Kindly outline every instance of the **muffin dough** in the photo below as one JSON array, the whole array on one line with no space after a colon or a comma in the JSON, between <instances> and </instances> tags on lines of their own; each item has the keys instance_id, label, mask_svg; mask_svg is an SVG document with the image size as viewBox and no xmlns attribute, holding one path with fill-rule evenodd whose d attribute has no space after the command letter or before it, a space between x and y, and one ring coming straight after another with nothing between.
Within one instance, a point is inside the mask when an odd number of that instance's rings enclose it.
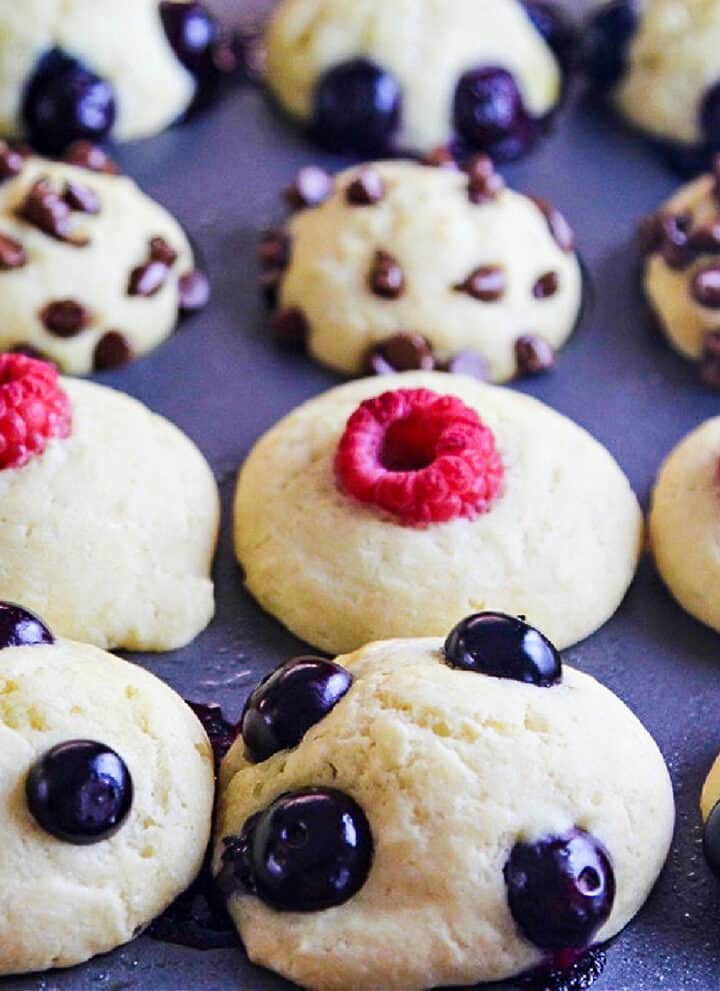
<instances>
[{"instance_id":1,"label":"muffin dough","mask_svg":"<svg viewBox=\"0 0 720 991\"><path fill-rule=\"evenodd\" d=\"M187 109L195 93L195 84L190 74L177 59L166 37L160 17L158 0L135 0L119 6L115 0L0 0L0 134L15 136L22 134L21 106L24 90L40 58L54 48L60 48L68 55L79 60L114 87L117 113L113 136L122 141L153 135L168 127Z\"/></svg>"},{"instance_id":2,"label":"muffin dough","mask_svg":"<svg viewBox=\"0 0 720 991\"><path fill-rule=\"evenodd\" d=\"M258 442L240 473L235 503L235 546L249 589L261 605L307 642L333 653L356 649L365 642L393 636L442 635L467 614L488 609L523 615L562 648L587 636L613 615L634 575L642 537L642 515L627 480L608 452L579 427L533 399L458 376L435 373L405 373L392 379L393 388L429 388L440 394L458 395L491 428L505 465L505 492L485 515L417 529L405 527L339 492L334 478L333 459L348 418L363 400L388 390L387 380L367 379L336 388L296 409Z\"/></svg>"},{"instance_id":3,"label":"muffin dough","mask_svg":"<svg viewBox=\"0 0 720 991\"><path fill-rule=\"evenodd\" d=\"M210 832L214 785L212 750L204 731L194 714L171 689L148 672L93 647L60 640L51 646L12 647L0 651L0 833L3 854L0 860L0 974L22 973L74 965L129 941L191 883L200 868ZM113 748L127 764L135 788L131 813L114 836L88 847L61 841L43 830L28 810L24 783L30 767L53 746L76 739L96 740Z\"/></svg>"},{"instance_id":4,"label":"muffin dough","mask_svg":"<svg viewBox=\"0 0 720 991\"><path fill-rule=\"evenodd\" d=\"M720 482L718 472L720 453L720 416L707 421L681 441L662 466L654 489L650 519L650 537L658 570L673 596L689 613L710 627L720 631Z\"/></svg>"},{"instance_id":5,"label":"muffin dough","mask_svg":"<svg viewBox=\"0 0 720 991\"><path fill-rule=\"evenodd\" d=\"M318 80L335 65L358 56L368 57L396 77L403 93L403 114L397 144L404 149L429 151L453 138L452 106L455 89L464 72L481 66L500 66L514 74L527 109L535 118L548 114L559 101L562 75L554 55L532 24L518 0L398 0L390 5L383 0L282 0L267 31L268 82L282 105L299 120L308 123L313 115L313 93Z\"/></svg>"},{"instance_id":6,"label":"muffin dough","mask_svg":"<svg viewBox=\"0 0 720 991\"><path fill-rule=\"evenodd\" d=\"M592 833L609 851L617 886L614 910L596 940L605 941L624 927L642 906L667 856L674 820L672 788L663 760L650 735L617 697L588 676L565 666L561 684L548 689L451 669L443 661L441 639L380 641L338 660L356 676L352 688L331 713L309 731L296 749L281 752L258 766L246 763L242 738L236 742L222 766L215 866L219 868L224 836L238 835L250 815L267 807L279 794L310 785L332 787L351 795L368 816L375 845L374 863L364 887L346 904L317 913L279 913L243 891L230 898L229 907L251 959L310 989L417 989L506 979L539 965L543 955L518 932L508 906L503 868L516 841L530 842L577 827Z\"/></svg>"},{"instance_id":7,"label":"muffin dough","mask_svg":"<svg viewBox=\"0 0 720 991\"><path fill-rule=\"evenodd\" d=\"M647 297L670 343L679 353L692 360L698 360L702 357L705 335L720 328L720 310L703 305L693 296L693 283L698 272L710 264L717 265L717 251L688 251L686 262L679 267L669 265L660 243L657 250L649 255L646 262L644 286ZM680 189L663 207L661 214L672 217L692 215L691 233L705 227L711 227L720 221L720 202L715 194L717 179L711 175L704 175Z\"/></svg>"},{"instance_id":8,"label":"muffin dough","mask_svg":"<svg viewBox=\"0 0 720 991\"><path fill-rule=\"evenodd\" d=\"M13 239L23 247L28 261L20 267L0 271L0 349L29 344L57 363L64 372L81 375L93 371L95 350L102 337L111 330L122 334L136 357L153 349L170 335L177 324L179 301L179 277L193 268L193 256L188 240L176 220L162 207L143 194L129 177L100 174L33 156L16 178L0 183L0 233ZM100 213L72 212L72 234L90 239L86 245L80 246L56 239L21 217L17 212L36 181L47 176L59 194L69 182L97 193ZM162 236L178 255L163 286L151 296L128 294L131 273L148 260L150 239ZM90 316L89 326L72 336L59 336L46 328L41 315L50 302L72 299L86 308Z\"/></svg>"},{"instance_id":9,"label":"muffin dough","mask_svg":"<svg viewBox=\"0 0 720 991\"><path fill-rule=\"evenodd\" d=\"M381 177L385 195L374 205L358 206L348 202L347 189L363 169L352 169L337 176L334 194L320 207L302 210L292 220L289 229L292 247L291 260L280 287L280 306L301 309L309 325L308 347L317 360L347 374L361 374L370 347L398 332L412 331L424 336L441 362L464 350L478 351L487 361L493 381L505 381L517 372L515 339L530 332L541 336L556 349L562 346L575 328L582 302L582 275L575 252L562 250L551 234L546 217L531 199L506 188L492 201L474 205L468 195L468 176L463 172L404 162L382 162L369 167ZM379 249L390 254L404 271L405 287L397 299L386 299L372 293L367 276ZM484 302L457 288L474 272L484 266L501 268L506 287L498 299ZM538 280L552 272L557 278L556 292L539 299L533 291Z\"/></svg>"},{"instance_id":10,"label":"muffin dough","mask_svg":"<svg viewBox=\"0 0 720 991\"><path fill-rule=\"evenodd\" d=\"M94 384L66 379L62 383L72 402L73 428L69 439L51 441L46 451L21 468L0 471L0 600L17 601L45 617L56 633L108 648L123 647L133 650L170 650L188 643L207 625L214 613L213 584L209 575L218 531L219 501L214 478L202 455L177 428L128 396Z\"/></svg>"}]
</instances>

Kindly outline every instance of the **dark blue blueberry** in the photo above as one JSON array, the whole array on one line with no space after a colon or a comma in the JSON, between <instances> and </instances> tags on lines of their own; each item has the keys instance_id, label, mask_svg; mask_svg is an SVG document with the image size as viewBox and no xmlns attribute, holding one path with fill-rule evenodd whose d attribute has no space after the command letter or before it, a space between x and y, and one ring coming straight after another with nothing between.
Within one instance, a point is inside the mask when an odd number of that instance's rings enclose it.
<instances>
[{"instance_id":1,"label":"dark blue blueberry","mask_svg":"<svg viewBox=\"0 0 720 991\"><path fill-rule=\"evenodd\" d=\"M523 5L531 21L564 66L570 63L577 44L577 31L565 11L554 0L522 0Z\"/></svg>"},{"instance_id":2,"label":"dark blue blueberry","mask_svg":"<svg viewBox=\"0 0 720 991\"><path fill-rule=\"evenodd\" d=\"M242 715L240 725L248 757L255 762L264 761L279 751L296 746L310 728L322 720L344 696L351 686L353 678L346 669L325 659L313 657L302 657L286 663L264 680L249 697Z\"/></svg>"},{"instance_id":3,"label":"dark blue blueberry","mask_svg":"<svg viewBox=\"0 0 720 991\"><path fill-rule=\"evenodd\" d=\"M52 155L60 155L71 142L79 140L101 142L109 137L116 118L116 107L113 87L82 64L59 49L53 49L40 60L25 90L22 108L22 114L30 141L41 152Z\"/></svg>"},{"instance_id":4,"label":"dark blue blueberry","mask_svg":"<svg viewBox=\"0 0 720 991\"><path fill-rule=\"evenodd\" d=\"M240 837L228 838L218 882L225 894L229 895L241 888L247 889L276 910L311 912L324 910L345 903L364 886L371 867L373 855L372 834L365 814L354 800L340 791L317 787L280 795L265 811L250 817Z\"/></svg>"},{"instance_id":5,"label":"dark blue blueberry","mask_svg":"<svg viewBox=\"0 0 720 991\"><path fill-rule=\"evenodd\" d=\"M545 838L535 843L516 843L504 870L511 913L520 930L534 944L543 950L556 951L584 949L590 945L596 933L609 917L615 899L615 879L608 853L599 841L585 831L574 829L562 836Z\"/></svg>"},{"instance_id":6,"label":"dark blue blueberry","mask_svg":"<svg viewBox=\"0 0 720 991\"><path fill-rule=\"evenodd\" d=\"M720 803L717 803L711 812L704 826L703 839L703 851L708 864L715 875L720 877Z\"/></svg>"},{"instance_id":7,"label":"dark blue blueberry","mask_svg":"<svg viewBox=\"0 0 720 991\"><path fill-rule=\"evenodd\" d=\"M188 705L199 719L209 738L213 752L216 772L223 758L232 745L237 735L237 728L225 719L221 707L215 703L198 703L186 700Z\"/></svg>"},{"instance_id":8,"label":"dark blue blueberry","mask_svg":"<svg viewBox=\"0 0 720 991\"><path fill-rule=\"evenodd\" d=\"M606 87L612 86L620 80L626 68L628 47L637 30L639 19L639 14L636 0L611 0L594 15L590 22L588 39L589 51L589 66L591 74L597 83Z\"/></svg>"},{"instance_id":9,"label":"dark blue blueberry","mask_svg":"<svg viewBox=\"0 0 720 991\"><path fill-rule=\"evenodd\" d=\"M328 149L339 152L352 152L364 155L381 154L391 148L401 120L402 104L401 90L396 78L366 58L356 58L333 67L318 81L314 97L314 115L311 127L313 138Z\"/></svg>"},{"instance_id":10,"label":"dark blue blueberry","mask_svg":"<svg viewBox=\"0 0 720 991\"><path fill-rule=\"evenodd\" d=\"M214 52L219 33L217 22L203 3L199 2L184 3L173 0L164 0L160 4L160 13L166 36L178 59L197 78L203 80L215 73Z\"/></svg>"},{"instance_id":11,"label":"dark blue blueberry","mask_svg":"<svg viewBox=\"0 0 720 991\"><path fill-rule=\"evenodd\" d=\"M57 745L45 753L31 768L26 783L26 794L29 810L43 829L60 840L77 845L94 844L111 836L120 828L131 808L133 796L132 780L126 764L118 754L103 744L86 740L75 740Z\"/></svg>"},{"instance_id":12,"label":"dark blue blueberry","mask_svg":"<svg viewBox=\"0 0 720 991\"><path fill-rule=\"evenodd\" d=\"M460 79L455 92L453 114L455 127L462 141L469 150L486 152L496 159L510 160L528 152L537 138L538 126L528 114L514 76L506 70L498 67L484 67L467 71Z\"/></svg>"},{"instance_id":13,"label":"dark blue blueberry","mask_svg":"<svg viewBox=\"0 0 720 991\"><path fill-rule=\"evenodd\" d=\"M708 148L713 151L720 151L720 81L707 91L702 102L700 112L700 120L705 142Z\"/></svg>"},{"instance_id":14,"label":"dark blue blueberry","mask_svg":"<svg viewBox=\"0 0 720 991\"><path fill-rule=\"evenodd\" d=\"M534 628L520 619L500 613L486 612L468 617L455 627L446 640L444 649L447 662L451 667L475 672L494 677L509 679L548 688L562 680L562 667L560 655L550 641Z\"/></svg>"},{"instance_id":15,"label":"dark blue blueberry","mask_svg":"<svg viewBox=\"0 0 720 991\"><path fill-rule=\"evenodd\" d=\"M53 635L38 617L30 611L12 603L0 602L0 648L54 643Z\"/></svg>"}]
</instances>

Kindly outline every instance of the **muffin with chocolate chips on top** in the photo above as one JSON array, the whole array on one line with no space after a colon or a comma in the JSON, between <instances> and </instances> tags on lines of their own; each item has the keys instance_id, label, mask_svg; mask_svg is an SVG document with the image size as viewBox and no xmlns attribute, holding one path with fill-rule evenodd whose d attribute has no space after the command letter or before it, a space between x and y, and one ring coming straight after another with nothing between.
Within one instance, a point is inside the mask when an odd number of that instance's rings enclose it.
<instances>
[{"instance_id":1,"label":"muffin with chocolate chips on top","mask_svg":"<svg viewBox=\"0 0 720 991\"><path fill-rule=\"evenodd\" d=\"M547 370L577 324L582 304L582 277L572 230L561 214L546 202L509 190L487 156L475 157L464 171L456 168L448 156L433 154L432 163L377 162L350 169L333 178L314 166L302 169L286 197L295 212L286 227L268 232L259 246L263 289L275 311L271 325L281 344L306 347L316 360L348 375L437 368L500 381Z\"/></svg>"},{"instance_id":2,"label":"muffin with chocolate chips on top","mask_svg":"<svg viewBox=\"0 0 720 991\"><path fill-rule=\"evenodd\" d=\"M171 334L177 323L180 309L196 309L207 297L205 277L196 272L192 249L180 225L165 209L145 195L132 180L119 174L102 150L82 142L71 147L64 162L24 155L0 141L0 350L18 349L48 358L66 373L81 374L117 367L155 348Z\"/></svg>"}]
</instances>

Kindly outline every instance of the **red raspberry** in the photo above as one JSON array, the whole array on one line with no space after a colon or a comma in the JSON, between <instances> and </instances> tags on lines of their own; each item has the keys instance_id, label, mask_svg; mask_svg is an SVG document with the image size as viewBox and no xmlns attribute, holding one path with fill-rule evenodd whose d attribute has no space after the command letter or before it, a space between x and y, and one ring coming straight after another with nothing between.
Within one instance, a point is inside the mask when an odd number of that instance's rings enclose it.
<instances>
[{"instance_id":1,"label":"red raspberry","mask_svg":"<svg viewBox=\"0 0 720 991\"><path fill-rule=\"evenodd\" d=\"M463 517L472 519L488 510L501 491L505 467L496 448L493 434L483 423L475 411L453 396L437 394L427 389L399 389L363 402L349 420L335 456L335 470L339 486L349 495L391 513L402 524L419 527Z\"/></svg>"},{"instance_id":2,"label":"red raspberry","mask_svg":"<svg viewBox=\"0 0 720 991\"><path fill-rule=\"evenodd\" d=\"M34 455L42 454L50 438L65 438L71 433L72 417L69 399L59 386L57 370L48 363L15 353L2 353L0 357L0 470L23 467Z\"/></svg>"}]
</instances>

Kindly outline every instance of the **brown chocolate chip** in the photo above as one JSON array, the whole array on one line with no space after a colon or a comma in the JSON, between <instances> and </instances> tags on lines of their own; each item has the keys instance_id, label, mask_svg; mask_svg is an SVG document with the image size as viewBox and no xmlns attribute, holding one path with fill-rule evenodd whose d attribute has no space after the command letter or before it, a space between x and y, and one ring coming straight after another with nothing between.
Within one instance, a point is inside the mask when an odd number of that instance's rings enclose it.
<instances>
[{"instance_id":1,"label":"brown chocolate chip","mask_svg":"<svg viewBox=\"0 0 720 991\"><path fill-rule=\"evenodd\" d=\"M205 274L197 269L193 269L181 275L178 283L179 291L179 308L182 313L189 313L196 312L204 308L209 301L211 293L209 280Z\"/></svg>"},{"instance_id":2,"label":"brown chocolate chip","mask_svg":"<svg viewBox=\"0 0 720 991\"><path fill-rule=\"evenodd\" d=\"M152 260L161 262L170 268L174 265L177 260L177 253L167 241L162 236L156 236L151 239L149 243L149 256L148 261Z\"/></svg>"},{"instance_id":3,"label":"brown chocolate chip","mask_svg":"<svg viewBox=\"0 0 720 991\"><path fill-rule=\"evenodd\" d=\"M17 176L23 169L25 162L25 157L17 150L9 145L4 141L0 141L0 181L6 180Z\"/></svg>"},{"instance_id":4,"label":"brown chocolate chip","mask_svg":"<svg viewBox=\"0 0 720 991\"><path fill-rule=\"evenodd\" d=\"M449 147L446 145L437 147L428 154L422 160L422 164L434 167L454 170L458 170L458 165Z\"/></svg>"},{"instance_id":5,"label":"brown chocolate chip","mask_svg":"<svg viewBox=\"0 0 720 991\"><path fill-rule=\"evenodd\" d=\"M99 371L115 369L125 365L133 358L133 352L125 336L120 332L112 330L105 333L96 346L94 354L94 368Z\"/></svg>"},{"instance_id":6,"label":"brown chocolate chip","mask_svg":"<svg viewBox=\"0 0 720 991\"><path fill-rule=\"evenodd\" d=\"M494 163L488 155L481 154L472 158L466 167L469 178L468 187L468 196L472 203L478 205L493 201L505 189L505 181L495 170Z\"/></svg>"},{"instance_id":7,"label":"brown chocolate chip","mask_svg":"<svg viewBox=\"0 0 720 991\"><path fill-rule=\"evenodd\" d=\"M127 295L132 296L151 297L162 289L168 278L169 270L165 262L151 258L147 261L132 271L128 282Z\"/></svg>"},{"instance_id":8,"label":"brown chocolate chip","mask_svg":"<svg viewBox=\"0 0 720 991\"><path fill-rule=\"evenodd\" d=\"M304 314L298 307L279 310L272 318L272 328L278 343L281 347L291 350L301 350L305 348L309 332L309 327Z\"/></svg>"},{"instance_id":9,"label":"brown chocolate chip","mask_svg":"<svg viewBox=\"0 0 720 991\"><path fill-rule=\"evenodd\" d=\"M401 267L394 257L385 251L379 250L375 255L369 277L369 283L371 290L375 295L385 299L393 300L398 298L403 292L405 285L405 277Z\"/></svg>"},{"instance_id":10,"label":"brown chocolate chip","mask_svg":"<svg viewBox=\"0 0 720 991\"><path fill-rule=\"evenodd\" d=\"M91 318L90 312L83 305L72 299L66 299L50 302L39 314L41 320L48 331L59 337L68 338L76 335L89 326Z\"/></svg>"},{"instance_id":11,"label":"brown chocolate chip","mask_svg":"<svg viewBox=\"0 0 720 991\"><path fill-rule=\"evenodd\" d=\"M698 304L706 308L720 308L720 265L710 265L699 270L694 276L691 287L692 297Z\"/></svg>"},{"instance_id":12,"label":"brown chocolate chip","mask_svg":"<svg viewBox=\"0 0 720 991\"><path fill-rule=\"evenodd\" d=\"M559 288L559 277L556 271L548 271L537 280L533 288L533 296L537 299L546 299L555 295Z\"/></svg>"},{"instance_id":13,"label":"brown chocolate chip","mask_svg":"<svg viewBox=\"0 0 720 991\"><path fill-rule=\"evenodd\" d=\"M63 198L65 202L72 210L92 215L100 213L101 206L99 197L96 192L88 187L75 182L67 182L64 189Z\"/></svg>"},{"instance_id":14,"label":"brown chocolate chip","mask_svg":"<svg viewBox=\"0 0 720 991\"><path fill-rule=\"evenodd\" d=\"M534 376L551 370L555 365L555 352L549 343L540 335L528 334L518 338L515 343L515 353L518 375L525 376Z\"/></svg>"},{"instance_id":15,"label":"brown chocolate chip","mask_svg":"<svg viewBox=\"0 0 720 991\"><path fill-rule=\"evenodd\" d=\"M661 234L662 238L660 248L662 256L667 265L676 270L682 270L689 267L694 259L694 253L689 245L689 240L693 219L690 213L673 215L664 215L661 219Z\"/></svg>"},{"instance_id":16,"label":"brown chocolate chip","mask_svg":"<svg viewBox=\"0 0 720 991\"><path fill-rule=\"evenodd\" d=\"M375 169L367 167L361 170L347 188L346 193L347 202L352 205L361 206L367 206L376 204L382 199L385 193L385 187L381 176Z\"/></svg>"},{"instance_id":17,"label":"brown chocolate chip","mask_svg":"<svg viewBox=\"0 0 720 991\"><path fill-rule=\"evenodd\" d=\"M493 302L499 300L505 293L507 285L505 271L501 266L488 265L480 267L472 272L464 281L454 287L455 291L465 293L477 300L484 302Z\"/></svg>"},{"instance_id":18,"label":"brown chocolate chip","mask_svg":"<svg viewBox=\"0 0 720 991\"><path fill-rule=\"evenodd\" d=\"M267 307L273 310L278 306L279 289L284 273L284 269L268 269L261 273L259 281L259 286L261 295Z\"/></svg>"},{"instance_id":19,"label":"brown chocolate chip","mask_svg":"<svg viewBox=\"0 0 720 991\"><path fill-rule=\"evenodd\" d=\"M546 200L540 197L532 196L532 200L544 216L554 240L562 250L569 253L574 250L576 242L575 235L573 230L562 213Z\"/></svg>"},{"instance_id":20,"label":"brown chocolate chip","mask_svg":"<svg viewBox=\"0 0 720 991\"><path fill-rule=\"evenodd\" d=\"M22 245L12 237L0 233L0 271L5 271L19 268L24 266L27 262L27 255Z\"/></svg>"},{"instance_id":21,"label":"brown chocolate chip","mask_svg":"<svg viewBox=\"0 0 720 991\"><path fill-rule=\"evenodd\" d=\"M720 391L720 331L711 331L705 335L703 343L703 350L699 366L699 373L701 381L708 387Z\"/></svg>"},{"instance_id":22,"label":"brown chocolate chip","mask_svg":"<svg viewBox=\"0 0 720 991\"><path fill-rule=\"evenodd\" d=\"M19 214L26 221L53 238L81 247L88 243L88 239L73 234L71 230L71 209L62 197L55 191L47 178L41 178L34 183L20 207Z\"/></svg>"},{"instance_id":23,"label":"brown chocolate chip","mask_svg":"<svg viewBox=\"0 0 720 991\"><path fill-rule=\"evenodd\" d=\"M489 380L490 376L490 371L489 366L485 358L477 352L471 351L461 351L448 361L441 366L441 370L454 374L459 374L474 378L484 382Z\"/></svg>"},{"instance_id":24,"label":"brown chocolate chip","mask_svg":"<svg viewBox=\"0 0 720 991\"><path fill-rule=\"evenodd\" d=\"M327 200L333 192L334 182L332 177L324 170L315 166L306 166L298 172L293 183L285 192L285 197L289 205L294 209L317 207Z\"/></svg>"},{"instance_id":25,"label":"brown chocolate chip","mask_svg":"<svg viewBox=\"0 0 720 991\"><path fill-rule=\"evenodd\" d=\"M289 264L291 245L290 238L287 232L281 228L271 228L264 232L259 243L257 251L258 261L263 269L283 269Z\"/></svg>"},{"instance_id":26,"label":"brown chocolate chip","mask_svg":"<svg viewBox=\"0 0 720 991\"><path fill-rule=\"evenodd\" d=\"M435 361L431 347L425 338L419 334L411 332L402 332L394 335L377 344L369 351L366 361L366 370L371 374L383 375L406 371L419 370L433 370L435 366Z\"/></svg>"},{"instance_id":27,"label":"brown chocolate chip","mask_svg":"<svg viewBox=\"0 0 720 991\"><path fill-rule=\"evenodd\" d=\"M101 147L85 140L79 140L69 145L62 158L66 163L95 172L114 175L120 174L120 168Z\"/></svg>"},{"instance_id":28,"label":"brown chocolate chip","mask_svg":"<svg viewBox=\"0 0 720 991\"><path fill-rule=\"evenodd\" d=\"M690 233L688 239L688 245L691 250L699 254L713 254L720 253L720 220L715 220L697 228Z\"/></svg>"}]
</instances>

